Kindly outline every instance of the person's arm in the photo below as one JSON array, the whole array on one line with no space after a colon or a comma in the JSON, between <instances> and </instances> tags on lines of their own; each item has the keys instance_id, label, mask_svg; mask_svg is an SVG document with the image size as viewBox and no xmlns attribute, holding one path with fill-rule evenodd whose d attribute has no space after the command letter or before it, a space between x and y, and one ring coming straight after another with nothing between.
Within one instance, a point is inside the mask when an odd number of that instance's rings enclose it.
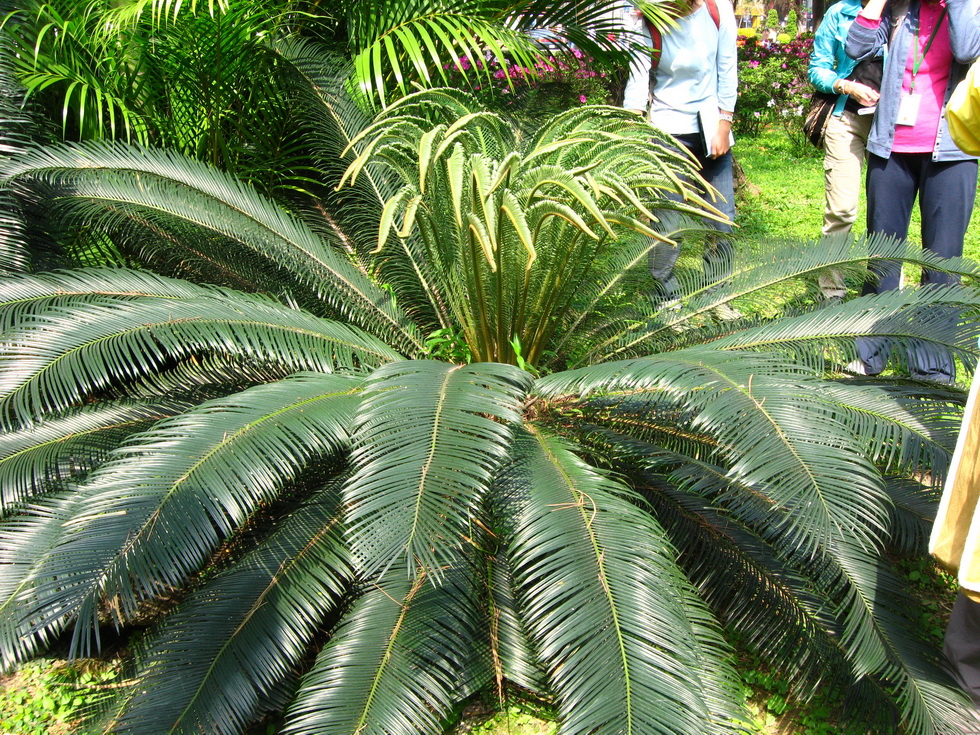
<instances>
[{"instance_id":1,"label":"person's arm","mask_svg":"<svg viewBox=\"0 0 980 735\"><path fill-rule=\"evenodd\" d=\"M977 8L972 0L947 0L951 49L955 59L961 63L968 64L980 56L980 27L978 23Z\"/></svg>"},{"instance_id":2,"label":"person's arm","mask_svg":"<svg viewBox=\"0 0 980 735\"><path fill-rule=\"evenodd\" d=\"M880 20L882 16L887 0L870 0L862 9L859 14L859 17L863 17L867 20Z\"/></svg>"},{"instance_id":3,"label":"person's arm","mask_svg":"<svg viewBox=\"0 0 980 735\"><path fill-rule=\"evenodd\" d=\"M845 53L853 59L860 60L873 56L887 43L891 28L891 19L889 14L883 12L887 0L869 0L868 4L863 8L849 29L845 46Z\"/></svg>"},{"instance_id":4,"label":"person's arm","mask_svg":"<svg viewBox=\"0 0 980 735\"><path fill-rule=\"evenodd\" d=\"M730 149L732 120L736 104L738 83L737 76L737 26L732 5L726 0L718 0L719 21L717 59L717 101L719 109L719 124L718 129L712 141L710 155L717 157L724 155Z\"/></svg>"},{"instance_id":5,"label":"person's arm","mask_svg":"<svg viewBox=\"0 0 980 735\"><path fill-rule=\"evenodd\" d=\"M645 115L649 105L651 58L648 54L636 54L631 61L628 78L624 92L623 107ZM636 37L649 49L653 49L653 43L645 23L640 23L638 28L634 30Z\"/></svg>"},{"instance_id":6,"label":"person's arm","mask_svg":"<svg viewBox=\"0 0 980 735\"><path fill-rule=\"evenodd\" d=\"M814 37L813 44L808 70L808 78L816 90L825 94L836 93L835 83L841 78L836 71L837 58L835 50L836 42L836 30L838 26L840 17L839 13L831 11L823 19Z\"/></svg>"}]
</instances>

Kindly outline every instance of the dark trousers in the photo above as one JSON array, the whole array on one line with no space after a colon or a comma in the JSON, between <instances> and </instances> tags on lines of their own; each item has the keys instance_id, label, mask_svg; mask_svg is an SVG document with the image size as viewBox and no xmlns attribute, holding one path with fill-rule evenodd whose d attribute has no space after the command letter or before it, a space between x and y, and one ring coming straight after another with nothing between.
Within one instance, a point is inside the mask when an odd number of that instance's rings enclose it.
<instances>
[{"instance_id":1,"label":"dark trousers","mask_svg":"<svg viewBox=\"0 0 980 735\"><path fill-rule=\"evenodd\" d=\"M907 237L913 207L918 196L922 224L921 235L923 248L945 258L962 256L964 238L973 208L977 184L977 160L935 162L930 153L895 153L886 159L870 154L867 173L867 228L869 233L882 233L902 239ZM950 382L954 376L953 360L948 353L920 347L908 355L913 376ZM885 368L890 350L888 340L861 337L857 342L858 353L868 374L877 374ZM901 280L901 264L896 262L876 262L872 268L879 280L865 283L864 294L879 293L898 288ZM947 284L956 282L956 277L926 269L922 277L922 284Z\"/></svg>"},{"instance_id":2,"label":"dark trousers","mask_svg":"<svg viewBox=\"0 0 980 735\"><path fill-rule=\"evenodd\" d=\"M964 691L980 706L980 603L975 602L960 591L953 607L944 640L944 654L951 668L951 672Z\"/></svg>"},{"instance_id":3,"label":"dark trousers","mask_svg":"<svg viewBox=\"0 0 980 735\"><path fill-rule=\"evenodd\" d=\"M735 202L732 152L714 159L708 157L700 134L683 134L674 136L698 161L700 175L720 193L722 199L712 202L711 197L706 195L707 200L734 222L735 216ZM674 294L675 286L672 275L680 251L679 247L657 244L651 254L650 263L652 274L663 290L663 296L671 298ZM720 237L704 249L705 272L709 279L724 277L730 272L730 263L734 251L729 238ZM732 233L732 225L709 220L710 226L722 233ZM707 195L702 187L698 187L698 192ZM680 198L672 195L675 200Z\"/></svg>"}]
</instances>

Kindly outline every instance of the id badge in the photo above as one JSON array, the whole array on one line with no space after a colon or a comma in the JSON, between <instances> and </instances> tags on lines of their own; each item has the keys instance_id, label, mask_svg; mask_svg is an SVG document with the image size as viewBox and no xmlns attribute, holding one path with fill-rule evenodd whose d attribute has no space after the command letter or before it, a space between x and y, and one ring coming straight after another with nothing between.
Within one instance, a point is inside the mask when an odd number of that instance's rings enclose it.
<instances>
[{"instance_id":1,"label":"id badge","mask_svg":"<svg viewBox=\"0 0 980 735\"><path fill-rule=\"evenodd\" d=\"M909 94L903 93L900 102L896 124L899 125L911 126L915 124L921 99L920 94Z\"/></svg>"}]
</instances>

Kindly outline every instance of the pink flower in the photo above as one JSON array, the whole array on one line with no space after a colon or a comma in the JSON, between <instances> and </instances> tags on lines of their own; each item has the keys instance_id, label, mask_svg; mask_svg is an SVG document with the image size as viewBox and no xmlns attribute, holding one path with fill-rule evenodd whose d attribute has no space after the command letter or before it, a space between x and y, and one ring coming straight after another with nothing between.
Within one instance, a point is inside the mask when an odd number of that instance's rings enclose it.
<instances>
[{"instance_id":1,"label":"pink flower","mask_svg":"<svg viewBox=\"0 0 980 735\"><path fill-rule=\"evenodd\" d=\"M587 98L586 95L583 94L579 96L579 101L584 104L585 103L587 102Z\"/></svg>"},{"instance_id":2,"label":"pink flower","mask_svg":"<svg viewBox=\"0 0 980 735\"><path fill-rule=\"evenodd\" d=\"M577 48L573 49L573 55L577 58L581 59L583 56L582 52Z\"/></svg>"}]
</instances>

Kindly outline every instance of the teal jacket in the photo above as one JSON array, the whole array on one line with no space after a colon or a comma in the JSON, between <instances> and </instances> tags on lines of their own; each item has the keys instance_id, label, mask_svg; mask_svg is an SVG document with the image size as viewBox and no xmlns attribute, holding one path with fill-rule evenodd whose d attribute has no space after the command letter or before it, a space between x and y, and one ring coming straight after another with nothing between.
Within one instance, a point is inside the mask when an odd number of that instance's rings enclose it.
<instances>
[{"instance_id":1,"label":"teal jacket","mask_svg":"<svg viewBox=\"0 0 980 735\"><path fill-rule=\"evenodd\" d=\"M861 0L841 0L827 9L814 37L813 48L808 69L809 80L818 91L829 94L834 92L833 85L839 79L845 78L851 74L857 62L846 54L845 44L849 28L862 8ZM840 94L833 113L837 117L842 114L848 95Z\"/></svg>"}]
</instances>

